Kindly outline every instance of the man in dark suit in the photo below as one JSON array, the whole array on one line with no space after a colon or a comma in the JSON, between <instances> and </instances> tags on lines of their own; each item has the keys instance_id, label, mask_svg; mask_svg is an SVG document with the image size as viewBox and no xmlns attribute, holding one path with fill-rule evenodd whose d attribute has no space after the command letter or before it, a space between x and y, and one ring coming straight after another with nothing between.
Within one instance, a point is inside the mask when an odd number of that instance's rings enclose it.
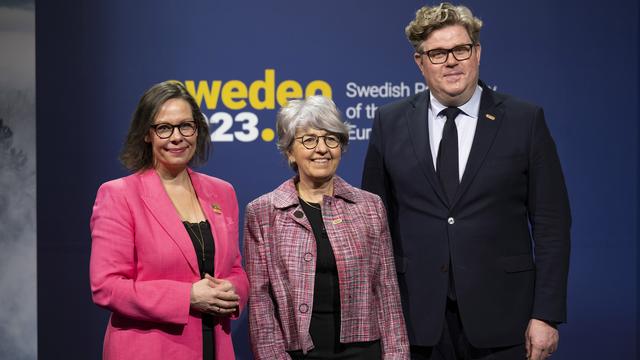
<instances>
[{"instance_id":1,"label":"man in dark suit","mask_svg":"<svg viewBox=\"0 0 640 360\"><path fill-rule=\"evenodd\" d=\"M381 195L385 203L392 233L403 306L414 359L545 359L558 346L557 324L566 321L566 295L570 242L570 210L560 163L541 108L493 91L478 80L481 47L478 36L482 23L465 7L443 3L438 6L421 8L406 29L407 36L415 49L415 60L426 81L429 90L378 109L374 122L364 168L362 188Z\"/></svg>"}]
</instances>

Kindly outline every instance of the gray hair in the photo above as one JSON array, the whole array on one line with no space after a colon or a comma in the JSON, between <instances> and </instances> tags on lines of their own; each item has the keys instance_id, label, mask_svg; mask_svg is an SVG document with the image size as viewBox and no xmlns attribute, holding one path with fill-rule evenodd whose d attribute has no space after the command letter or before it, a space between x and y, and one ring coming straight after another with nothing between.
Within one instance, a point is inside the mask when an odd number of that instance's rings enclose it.
<instances>
[{"instance_id":1,"label":"gray hair","mask_svg":"<svg viewBox=\"0 0 640 360\"><path fill-rule=\"evenodd\" d=\"M405 35L416 51L419 52L422 42L428 38L430 34L436 30L453 25L460 25L465 28L473 44L479 43L480 37L480 30L482 26L482 21L473 15L470 9L464 6L455 6L447 2L443 2L437 6L432 7L424 6L417 11L414 20L409 23L405 29Z\"/></svg>"},{"instance_id":2,"label":"gray hair","mask_svg":"<svg viewBox=\"0 0 640 360\"><path fill-rule=\"evenodd\" d=\"M278 113L276 119L276 130L278 135L277 148L283 154L286 160L295 139L297 129L312 129L324 130L337 136L340 140L342 153L345 153L349 139L349 124L343 121L341 115L334 102L329 98L319 95L314 95L304 99L290 100L287 105L281 108ZM297 172L297 165L293 163L288 164Z\"/></svg>"}]
</instances>

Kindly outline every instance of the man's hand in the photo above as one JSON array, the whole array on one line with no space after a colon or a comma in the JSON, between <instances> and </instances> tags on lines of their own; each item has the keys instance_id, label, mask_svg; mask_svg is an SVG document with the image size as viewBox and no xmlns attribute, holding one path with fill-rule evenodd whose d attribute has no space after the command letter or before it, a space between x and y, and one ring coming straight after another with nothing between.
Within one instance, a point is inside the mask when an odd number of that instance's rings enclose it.
<instances>
[{"instance_id":1,"label":"man's hand","mask_svg":"<svg viewBox=\"0 0 640 360\"><path fill-rule=\"evenodd\" d=\"M557 329L551 325L543 321L535 319L530 319L525 335L525 342L527 353L527 359L532 360L544 360L557 350L559 339L559 334Z\"/></svg>"}]
</instances>

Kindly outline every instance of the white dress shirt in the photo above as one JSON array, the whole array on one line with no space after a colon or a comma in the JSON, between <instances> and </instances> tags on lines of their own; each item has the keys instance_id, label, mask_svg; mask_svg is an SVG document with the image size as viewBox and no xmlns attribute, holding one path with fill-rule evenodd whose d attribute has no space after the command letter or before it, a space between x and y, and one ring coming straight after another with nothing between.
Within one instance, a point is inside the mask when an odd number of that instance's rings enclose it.
<instances>
[{"instance_id":1,"label":"white dress shirt","mask_svg":"<svg viewBox=\"0 0 640 360\"><path fill-rule=\"evenodd\" d=\"M455 119L458 137L459 180L461 181L468 159L472 145L477 123L482 91L481 87L477 86L475 92L468 102L458 107L462 111ZM447 107L443 105L430 93L430 105L428 113L429 138L434 167L437 171L437 158L439 146L442 136L443 129L446 121L445 114L437 115Z\"/></svg>"}]
</instances>

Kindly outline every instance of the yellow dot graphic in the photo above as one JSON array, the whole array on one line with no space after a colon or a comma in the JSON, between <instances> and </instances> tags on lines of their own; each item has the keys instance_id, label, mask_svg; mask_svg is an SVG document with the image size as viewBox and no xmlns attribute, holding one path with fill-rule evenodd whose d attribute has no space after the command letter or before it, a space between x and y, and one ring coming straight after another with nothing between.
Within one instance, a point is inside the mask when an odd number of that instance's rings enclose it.
<instances>
[{"instance_id":1,"label":"yellow dot graphic","mask_svg":"<svg viewBox=\"0 0 640 360\"><path fill-rule=\"evenodd\" d=\"M274 131L270 128L266 128L262 130L261 136L263 140L263 141L268 142L273 141L275 135Z\"/></svg>"}]
</instances>

